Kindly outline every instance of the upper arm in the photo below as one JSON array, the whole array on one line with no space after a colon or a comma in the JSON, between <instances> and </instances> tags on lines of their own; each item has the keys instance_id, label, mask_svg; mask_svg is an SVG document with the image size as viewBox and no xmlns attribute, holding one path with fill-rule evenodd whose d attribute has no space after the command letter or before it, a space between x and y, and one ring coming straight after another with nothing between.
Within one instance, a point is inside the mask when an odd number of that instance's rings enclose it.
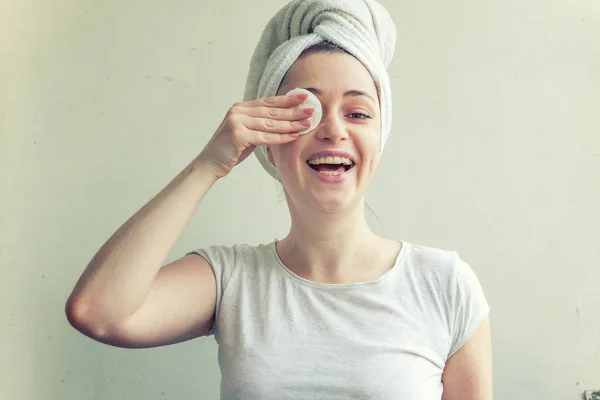
<instances>
[{"instance_id":1,"label":"upper arm","mask_svg":"<svg viewBox=\"0 0 600 400\"><path fill-rule=\"evenodd\" d=\"M118 330L99 341L119 347L134 348L157 347L176 343L207 335L210 331L214 322L217 290L215 274L209 264L204 258L194 254L190 254L171 262L160 269L152 285L148 295L138 310L121 325Z\"/></svg>"},{"instance_id":2,"label":"upper arm","mask_svg":"<svg viewBox=\"0 0 600 400\"><path fill-rule=\"evenodd\" d=\"M492 356L491 333L489 317L486 317L482 324L478 327L468 341L447 361L442 377L443 387L444 385L442 400L490 400L493 398L492 385Z\"/></svg>"}]
</instances>

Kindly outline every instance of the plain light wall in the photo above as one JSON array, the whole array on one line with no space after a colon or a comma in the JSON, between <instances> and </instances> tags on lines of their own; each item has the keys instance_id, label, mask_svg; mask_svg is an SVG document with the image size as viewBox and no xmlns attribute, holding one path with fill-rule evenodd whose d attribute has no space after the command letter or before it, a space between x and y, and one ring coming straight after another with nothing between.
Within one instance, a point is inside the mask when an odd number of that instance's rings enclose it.
<instances>
[{"instance_id":1,"label":"plain light wall","mask_svg":"<svg viewBox=\"0 0 600 400\"><path fill-rule=\"evenodd\" d=\"M232 104L241 99L250 56L265 23L285 1L139 1L101 2L5 0L0 9L0 102L2 203L0 269L0 398L13 400L218 399L220 381L214 338L203 338L172 346L142 350L120 349L93 342L70 327L64 315L64 303L80 274L100 246L128 218L163 188L202 148ZM370 223L377 232L395 239L458 251L478 274L492 308L495 398L517 400L581 399L583 390L600 388L600 38L600 5L596 0L528 1L384 1L399 28L396 55L390 70L394 99L393 131L368 195ZM289 221L281 192L252 156L211 190L165 262L172 261L191 249L215 243L263 243L286 234Z\"/></svg>"}]
</instances>

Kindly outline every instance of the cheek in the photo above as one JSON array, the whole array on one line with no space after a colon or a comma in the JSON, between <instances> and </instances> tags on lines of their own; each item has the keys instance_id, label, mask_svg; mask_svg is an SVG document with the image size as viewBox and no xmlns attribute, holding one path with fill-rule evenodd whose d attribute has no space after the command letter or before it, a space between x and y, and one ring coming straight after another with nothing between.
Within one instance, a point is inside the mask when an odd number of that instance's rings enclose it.
<instances>
[{"instance_id":1,"label":"cheek","mask_svg":"<svg viewBox=\"0 0 600 400\"><path fill-rule=\"evenodd\" d=\"M381 158L381 135L379 129L373 129L361 136L360 146L360 150L363 154L362 155L363 159L365 160L369 170L375 169L379 165Z\"/></svg>"},{"instance_id":2,"label":"cheek","mask_svg":"<svg viewBox=\"0 0 600 400\"><path fill-rule=\"evenodd\" d=\"M379 153L381 146L381 133L380 129L374 128L376 129L370 129L369 132L365 132L365 135L362 135L362 142L363 147L366 151L371 152Z\"/></svg>"},{"instance_id":3,"label":"cheek","mask_svg":"<svg viewBox=\"0 0 600 400\"><path fill-rule=\"evenodd\" d=\"M295 142L285 144L272 146L271 149L272 158L275 164L278 168L287 169L291 167L296 163L299 156L297 146Z\"/></svg>"},{"instance_id":4,"label":"cheek","mask_svg":"<svg viewBox=\"0 0 600 400\"><path fill-rule=\"evenodd\" d=\"M379 149L376 150L378 151L374 154L373 159L371 164L372 164L373 169L375 169L379 166L381 158L381 155Z\"/></svg>"},{"instance_id":5,"label":"cheek","mask_svg":"<svg viewBox=\"0 0 600 400\"><path fill-rule=\"evenodd\" d=\"M381 130L381 122L380 118L377 118L376 122L375 135L375 140L377 151L379 152L381 148L381 135L382 137Z\"/></svg>"}]
</instances>

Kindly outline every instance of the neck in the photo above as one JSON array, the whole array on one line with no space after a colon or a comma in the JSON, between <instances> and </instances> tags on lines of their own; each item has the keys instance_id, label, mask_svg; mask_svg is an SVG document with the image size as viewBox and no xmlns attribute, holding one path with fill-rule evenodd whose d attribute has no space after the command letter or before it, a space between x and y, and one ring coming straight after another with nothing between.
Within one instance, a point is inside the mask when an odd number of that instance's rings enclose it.
<instances>
[{"instance_id":1,"label":"neck","mask_svg":"<svg viewBox=\"0 0 600 400\"><path fill-rule=\"evenodd\" d=\"M280 257L287 267L304 278L321 281L337 281L356 274L360 274L360 266L365 264L370 257L373 249L380 238L374 234L367 224L364 209L364 204L362 200L355 208L342 212L321 212L304 210L300 213L290 208L292 223L289 235L278 243L278 250Z\"/></svg>"}]
</instances>

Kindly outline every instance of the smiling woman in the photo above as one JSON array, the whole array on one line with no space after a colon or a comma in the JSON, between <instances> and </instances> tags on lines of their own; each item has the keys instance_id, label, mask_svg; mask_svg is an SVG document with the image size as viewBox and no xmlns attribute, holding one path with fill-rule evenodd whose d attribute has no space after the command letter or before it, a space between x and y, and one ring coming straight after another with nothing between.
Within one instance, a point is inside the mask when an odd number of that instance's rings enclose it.
<instances>
[{"instance_id":1,"label":"smiling woman","mask_svg":"<svg viewBox=\"0 0 600 400\"><path fill-rule=\"evenodd\" d=\"M287 4L267 26L252 61L244 101L233 105L201 153L160 193L119 229L89 264L67 303L67 314L73 326L98 341L122 347L145 347L165 345L212 334L219 344L222 399L404 399L491 400L492 394L489 308L481 286L469 265L454 251L428 247L378 235L369 228L365 216L365 193L379 164L390 126L391 97L385 68L391 60L396 30L386 10L374 1L295 0ZM225 246L217 244L193 251L165 266L160 266L207 191L253 152L270 174L282 182L292 222L287 236L266 244ZM316 95L322 111L319 123L310 130L314 107L305 104L309 94L291 91L297 87Z\"/></svg>"},{"instance_id":2,"label":"smiling woman","mask_svg":"<svg viewBox=\"0 0 600 400\"><path fill-rule=\"evenodd\" d=\"M369 71L356 59L345 52L322 50L318 52L305 52L288 70L277 93L286 93L290 88L299 87L306 88L317 96L322 106L322 116L320 124L311 134L303 136L290 143L267 146L267 161L273 164L284 187L292 213L299 212L298 207L303 207L302 212L312 214L311 210L335 212L351 203L359 207L380 159L381 131L380 110L377 99L377 90ZM333 186L315 184L318 182L338 184ZM344 157L345 165L341 158L336 163L334 157Z\"/></svg>"}]
</instances>

